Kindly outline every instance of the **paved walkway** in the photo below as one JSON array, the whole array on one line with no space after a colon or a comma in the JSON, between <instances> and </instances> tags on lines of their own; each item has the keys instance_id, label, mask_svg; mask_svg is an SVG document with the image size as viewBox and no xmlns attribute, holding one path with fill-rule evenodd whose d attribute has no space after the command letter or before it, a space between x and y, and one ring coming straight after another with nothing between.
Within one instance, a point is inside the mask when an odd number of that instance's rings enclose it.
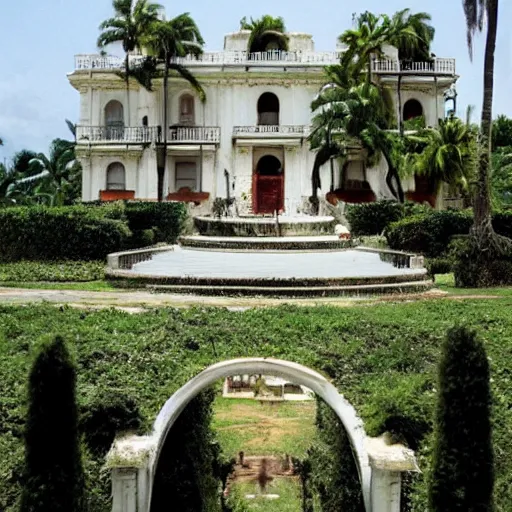
<instances>
[{"instance_id":1,"label":"paved walkway","mask_svg":"<svg viewBox=\"0 0 512 512\"><path fill-rule=\"evenodd\" d=\"M396 301L432 298L446 295L445 293L435 289L419 295L402 296L376 297L375 299L342 297L338 298L318 298L312 299L290 298L220 297L213 297L159 293L153 293L141 290L127 291L106 291L98 292L74 290L46 290L0 287L0 304L26 304L47 302L57 304L67 304L79 307L117 307L128 310L140 311L146 308L157 307L178 307L209 306L224 307L234 310L241 310L249 308L268 306L278 306L286 303L305 306L324 305L333 305L341 307L346 307L358 302L369 302Z\"/></svg>"}]
</instances>

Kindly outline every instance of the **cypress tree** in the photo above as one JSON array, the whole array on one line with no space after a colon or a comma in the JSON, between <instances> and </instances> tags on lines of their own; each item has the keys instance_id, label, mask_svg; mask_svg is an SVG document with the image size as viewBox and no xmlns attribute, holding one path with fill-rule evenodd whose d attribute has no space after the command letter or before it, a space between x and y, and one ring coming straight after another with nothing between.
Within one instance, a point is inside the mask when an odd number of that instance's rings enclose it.
<instances>
[{"instance_id":1,"label":"cypress tree","mask_svg":"<svg viewBox=\"0 0 512 512\"><path fill-rule=\"evenodd\" d=\"M490 371L484 346L474 332L462 327L455 327L448 331L444 346L439 372L439 394L436 423L436 436L433 459L433 466L429 489L429 507L432 512L488 512L493 510L492 497L494 477L490 414L491 410L491 397L489 381Z\"/></svg>"},{"instance_id":2,"label":"cypress tree","mask_svg":"<svg viewBox=\"0 0 512 512\"><path fill-rule=\"evenodd\" d=\"M54 341L43 346L32 367L29 378L29 405L25 430L25 461L24 482L20 512L78 512L82 510L83 496L83 473L78 433L78 416L75 391L76 381L75 367L62 337L56 337Z\"/></svg>"}]
</instances>

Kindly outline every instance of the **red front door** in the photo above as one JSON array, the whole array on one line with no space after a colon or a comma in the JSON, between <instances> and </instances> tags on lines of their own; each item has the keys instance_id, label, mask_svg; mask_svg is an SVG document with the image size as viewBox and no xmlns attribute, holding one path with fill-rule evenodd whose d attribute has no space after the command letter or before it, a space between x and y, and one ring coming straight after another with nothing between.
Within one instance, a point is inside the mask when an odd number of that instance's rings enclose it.
<instances>
[{"instance_id":1,"label":"red front door","mask_svg":"<svg viewBox=\"0 0 512 512\"><path fill-rule=\"evenodd\" d=\"M284 178L282 174L269 176L261 175L256 172L253 176L253 212L257 214L273 214L276 210L279 211L284 209Z\"/></svg>"}]
</instances>

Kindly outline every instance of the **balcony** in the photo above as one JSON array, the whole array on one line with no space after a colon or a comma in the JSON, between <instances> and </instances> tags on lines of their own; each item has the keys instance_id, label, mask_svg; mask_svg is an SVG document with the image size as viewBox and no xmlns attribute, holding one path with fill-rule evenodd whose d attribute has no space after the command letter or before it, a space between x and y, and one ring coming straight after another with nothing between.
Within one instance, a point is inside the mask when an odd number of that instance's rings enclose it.
<instances>
[{"instance_id":1,"label":"balcony","mask_svg":"<svg viewBox=\"0 0 512 512\"><path fill-rule=\"evenodd\" d=\"M156 140L158 131L156 127L148 127L144 126L130 127L96 126L82 126L78 125L76 137L78 144L148 144Z\"/></svg>"},{"instance_id":2,"label":"balcony","mask_svg":"<svg viewBox=\"0 0 512 512\"><path fill-rule=\"evenodd\" d=\"M172 127L169 129L168 142L171 144L216 144L220 143L220 127L210 127ZM160 139L158 142L162 142Z\"/></svg>"},{"instance_id":3,"label":"balcony","mask_svg":"<svg viewBox=\"0 0 512 512\"><path fill-rule=\"evenodd\" d=\"M131 127L87 126L77 126L77 144L83 144L106 145L133 144L140 145L142 144L163 143L162 131L160 127L147 127L143 126ZM220 127L170 127L167 140L169 144L218 144L220 141Z\"/></svg>"},{"instance_id":4,"label":"balcony","mask_svg":"<svg viewBox=\"0 0 512 512\"><path fill-rule=\"evenodd\" d=\"M310 132L310 127L307 125L254 125L252 126L235 126L233 130L233 138L243 138L247 137L251 138L256 137L266 138L270 137L299 138L307 137Z\"/></svg>"},{"instance_id":5,"label":"balcony","mask_svg":"<svg viewBox=\"0 0 512 512\"><path fill-rule=\"evenodd\" d=\"M455 59L449 58L436 58L429 62L418 62L391 60L378 60L372 61L372 72L381 75L402 75L445 76L454 76L456 72Z\"/></svg>"},{"instance_id":6,"label":"balcony","mask_svg":"<svg viewBox=\"0 0 512 512\"><path fill-rule=\"evenodd\" d=\"M339 63L343 51L320 52L312 51L292 51L271 50L264 52L250 53L246 51L228 51L206 52L199 56L190 56L173 59L173 62L190 67L210 67L215 66L250 67L321 67ZM75 70L116 70L124 67L124 59L116 56L105 56L98 54L81 54L75 56ZM135 65L142 60L144 56L132 55L130 59L130 64Z\"/></svg>"}]
</instances>

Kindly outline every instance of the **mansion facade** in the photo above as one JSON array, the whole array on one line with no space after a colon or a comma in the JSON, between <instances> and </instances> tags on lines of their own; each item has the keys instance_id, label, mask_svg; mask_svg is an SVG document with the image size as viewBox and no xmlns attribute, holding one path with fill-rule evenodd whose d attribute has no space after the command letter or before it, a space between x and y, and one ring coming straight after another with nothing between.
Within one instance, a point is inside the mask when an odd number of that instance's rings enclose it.
<instances>
[{"instance_id":1,"label":"mansion facade","mask_svg":"<svg viewBox=\"0 0 512 512\"><path fill-rule=\"evenodd\" d=\"M98 55L79 55L75 57L75 70L68 75L70 83L80 94L80 114L77 129L77 155L83 166L83 201L127 199L157 200L157 150L165 134L168 142L164 186L164 198L209 206L215 198L235 198L240 214L265 214L280 210L292 214L302 211L312 192L311 177L315 155L309 148L308 138L312 118L311 103L325 84L324 66L339 63L342 49L330 52L316 52L311 35L289 32L288 51L270 47L264 52L248 53L249 30L225 35L223 51L205 53L199 57L179 59L198 79L206 92L206 101L202 102L187 82L174 76L169 80L167 126L163 127L163 79L155 80L153 92L149 92L133 80L127 95L125 83L118 73L123 67L123 58ZM429 63L399 62L397 49L387 47L384 59L372 63L373 76L391 90L398 116L406 120L422 115L427 126L434 126L445 114L445 93L457 80L454 59L433 58ZM387 168L384 160L376 167L367 169L361 152L355 151L340 168L336 162L333 182L329 163L321 169L321 195L325 196L333 188L340 201L361 202L392 197L385 180ZM429 199L417 178L403 184L409 199L421 201Z\"/></svg>"}]
</instances>

